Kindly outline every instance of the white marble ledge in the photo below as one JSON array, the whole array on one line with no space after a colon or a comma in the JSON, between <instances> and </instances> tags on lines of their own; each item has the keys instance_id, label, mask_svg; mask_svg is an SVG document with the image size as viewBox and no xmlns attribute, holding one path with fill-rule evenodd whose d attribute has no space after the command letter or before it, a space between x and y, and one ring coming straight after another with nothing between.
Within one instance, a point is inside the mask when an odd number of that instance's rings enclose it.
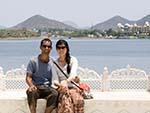
<instances>
[{"instance_id":1,"label":"white marble ledge","mask_svg":"<svg viewBox=\"0 0 150 113\"><path fill-rule=\"evenodd\" d=\"M126 92L128 91L122 92L95 92L93 91L92 93L94 97L94 99L85 100L85 113L150 113L150 93L145 91L131 92L132 91ZM24 91L0 91L0 113L29 113L29 109L26 98L26 92ZM45 106L46 104L44 100L39 99L38 101L37 108L37 113L44 113ZM54 111L53 113L55 113Z\"/></svg>"},{"instance_id":2,"label":"white marble ledge","mask_svg":"<svg viewBox=\"0 0 150 113\"><path fill-rule=\"evenodd\" d=\"M92 91L92 94L94 98L93 100L137 100L137 101L139 100L150 101L150 92L146 91L141 91L133 92L129 91L129 92L127 91L123 92L119 91L121 92L102 92ZM6 100L11 99L9 100L14 99L18 100L22 99L26 99L26 91L0 91L0 99L8 99ZM90 98L89 100L91 100Z\"/></svg>"},{"instance_id":3,"label":"white marble ledge","mask_svg":"<svg viewBox=\"0 0 150 113\"><path fill-rule=\"evenodd\" d=\"M142 100L146 101L150 101L150 92L146 91L140 91L134 92L128 91L130 92L124 91L126 92L92 92L94 99L95 100L137 100L137 101L139 100L144 101Z\"/></svg>"},{"instance_id":4,"label":"white marble ledge","mask_svg":"<svg viewBox=\"0 0 150 113\"><path fill-rule=\"evenodd\" d=\"M15 100L13 99L18 100L26 99L27 95L26 97L26 91L14 91L8 90L10 91L0 91L0 97L1 101L3 98L3 100L6 99L9 100L7 99L13 100L11 99Z\"/></svg>"}]
</instances>

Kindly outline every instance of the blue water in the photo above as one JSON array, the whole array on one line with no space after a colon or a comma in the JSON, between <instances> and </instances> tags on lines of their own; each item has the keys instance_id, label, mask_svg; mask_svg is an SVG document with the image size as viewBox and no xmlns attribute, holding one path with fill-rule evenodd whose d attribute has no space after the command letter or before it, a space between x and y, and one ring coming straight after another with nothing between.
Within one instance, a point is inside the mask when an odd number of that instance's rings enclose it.
<instances>
[{"instance_id":1,"label":"blue water","mask_svg":"<svg viewBox=\"0 0 150 113\"><path fill-rule=\"evenodd\" d=\"M139 68L143 69L149 73L150 71L150 40L100 40L96 39L92 40L88 39L70 39L72 40L67 40L70 46L71 53L72 55L77 57L80 66L95 70L99 73L102 73L104 66L107 66L110 71L114 70L114 69L126 67L129 63L132 67ZM19 67L23 64L26 66L29 60L32 56L35 56L40 53L39 44L40 46L40 40L34 40L0 40L0 66L3 67L3 68L5 72L10 69ZM53 47L51 55L52 57L56 57L55 45L56 41L56 40L52 40L53 42Z\"/></svg>"}]
</instances>

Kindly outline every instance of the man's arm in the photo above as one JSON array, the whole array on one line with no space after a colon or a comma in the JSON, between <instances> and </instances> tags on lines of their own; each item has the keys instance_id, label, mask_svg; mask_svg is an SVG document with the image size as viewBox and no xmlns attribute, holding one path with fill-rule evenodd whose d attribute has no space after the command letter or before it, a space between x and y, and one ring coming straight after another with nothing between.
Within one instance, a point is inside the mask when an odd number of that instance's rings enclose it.
<instances>
[{"instance_id":1,"label":"man's arm","mask_svg":"<svg viewBox=\"0 0 150 113\"><path fill-rule=\"evenodd\" d=\"M26 79L26 83L28 84L29 88L28 90L31 91L37 90L37 87L33 84L32 79L32 74L28 73L27 72Z\"/></svg>"}]
</instances>

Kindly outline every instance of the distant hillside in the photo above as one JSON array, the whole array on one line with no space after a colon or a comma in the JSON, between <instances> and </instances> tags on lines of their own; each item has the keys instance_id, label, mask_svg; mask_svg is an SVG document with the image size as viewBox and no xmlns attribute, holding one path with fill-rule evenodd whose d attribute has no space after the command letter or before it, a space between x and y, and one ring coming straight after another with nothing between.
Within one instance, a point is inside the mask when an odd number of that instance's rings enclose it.
<instances>
[{"instance_id":1,"label":"distant hillside","mask_svg":"<svg viewBox=\"0 0 150 113\"><path fill-rule=\"evenodd\" d=\"M5 29L6 27L0 25L0 29Z\"/></svg>"},{"instance_id":2,"label":"distant hillside","mask_svg":"<svg viewBox=\"0 0 150 113\"><path fill-rule=\"evenodd\" d=\"M141 19L137 21L136 20L137 25L144 25L146 21L150 23L150 15L148 15L146 16Z\"/></svg>"},{"instance_id":3,"label":"distant hillside","mask_svg":"<svg viewBox=\"0 0 150 113\"><path fill-rule=\"evenodd\" d=\"M138 25L144 25L144 24L146 21L150 23L150 15L148 15L144 17L143 18L136 21L131 21L120 16L115 16L108 20L101 23L99 23L93 26L92 29L102 30L115 29L117 28L117 24L119 23L124 24L122 25L129 23L127 24L132 24L136 23Z\"/></svg>"},{"instance_id":4,"label":"distant hillside","mask_svg":"<svg viewBox=\"0 0 150 113\"><path fill-rule=\"evenodd\" d=\"M49 19L45 17L38 15L34 15L36 16L33 16L23 22L20 23L15 26L11 27L14 29L20 29L24 28L31 29L37 28L35 29L50 29L48 28L53 29L63 29L72 30L76 29L72 27L61 22L54 20Z\"/></svg>"},{"instance_id":5,"label":"distant hillside","mask_svg":"<svg viewBox=\"0 0 150 113\"><path fill-rule=\"evenodd\" d=\"M71 21L63 21L64 24L71 26L75 28L79 28L79 26L75 23Z\"/></svg>"},{"instance_id":6,"label":"distant hillside","mask_svg":"<svg viewBox=\"0 0 150 113\"><path fill-rule=\"evenodd\" d=\"M31 29L37 28L35 29L63 29L72 30L79 29L78 25L71 21L67 21L61 22L54 20L49 19L45 17L38 15L34 15L36 16L33 16L23 22L20 23L15 26L11 27L13 29L20 29L24 28ZM91 27L93 28L90 29L104 30L113 29L115 30L117 28L117 24L120 23L124 25L125 24L134 24L136 23L138 25L144 25L145 22L149 22L150 24L150 15L148 15L140 19L135 21L131 21L120 16L115 16L103 22L97 24ZM5 28L0 26L0 29L3 28L1 29ZM82 29L89 29L87 28L79 28Z\"/></svg>"},{"instance_id":7,"label":"distant hillside","mask_svg":"<svg viewBox=\"0 0 150 113\"><path fill-rule=\"evenodd\" d=\"M126 23L130 24L134 23L134 21L130 21L120 16L116 16L114 17L113 17L108 20L101 23L97 24L91 28L93 29L102 30L106 30L111 29L109 28L116 29L117 28L117 24L119 23L126 24Z\"/></svg>"}]
</instances>

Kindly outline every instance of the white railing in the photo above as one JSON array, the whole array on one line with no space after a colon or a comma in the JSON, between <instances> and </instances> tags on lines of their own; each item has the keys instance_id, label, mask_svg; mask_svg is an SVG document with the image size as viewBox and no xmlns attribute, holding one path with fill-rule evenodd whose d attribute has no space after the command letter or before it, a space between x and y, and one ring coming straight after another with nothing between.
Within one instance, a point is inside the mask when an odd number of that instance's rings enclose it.
<instances>
[{"instance_id":1,"label":"white railing","mask_svg":"<svg viewBox=\"0 0 150 113\"><path fill-rule=\"evenodd\" d=\"M86 68L82 68L80 67L79 66L77 75L81 77L81 81L86 83L90 85L91 89L91 90L100 91L121 91L132 90L137 91L142 90L149 90L150 86L149 78L146 73L145 71L139 69L133 68L132 68L128 65L126 68L114 70L110 74L107 67L105 67L103 73L100 75L94 71ZM9 90L23 90L27 89L27 85L25 81L25 76L26 70L24 66L20 67L22 68L13 69L6 72L6 74L3 73L3 69L1 67L0 70L0 90L4 90L2 91Z\"/></svg>"},{"instance_id":2,"label":"white railing","mask_svg":"<svg viewBox=\"0 0 150 113\"><path fill-rule=\"evenodd\" d=\"M110 89L111 91L122 90L122 91L125 90L136 90L134 91L138 90L136 91L142 90L146 90L148 89L148 85L149 79L148 81L148 76L145 71L139 69L133 68L132 68L128 65L126 68L120 69L115 70L111 72L110 77Z\"/></svg>"},{"instance_id":3,"label":"white railing","mask_svg":"<svg viewBox=\"0 0 150 113\"><path fill-rule=\"evenodd\" d=\"M85 68L79 67L77 71L77 75L81 78L81 82L83 82L89 84L92 90L101 91L102 89L102 75L100 75L96 72L87 68Z\"/></svg>"}]
</instances>

